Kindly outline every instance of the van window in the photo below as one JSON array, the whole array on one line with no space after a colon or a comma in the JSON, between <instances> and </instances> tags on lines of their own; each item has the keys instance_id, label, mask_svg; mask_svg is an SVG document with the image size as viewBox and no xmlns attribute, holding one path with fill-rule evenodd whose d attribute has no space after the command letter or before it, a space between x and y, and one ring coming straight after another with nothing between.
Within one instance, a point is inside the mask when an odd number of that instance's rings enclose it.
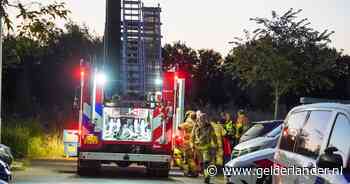
<instances>
[{"instance_id":1,"label":"van window","mask_svg":"<svg viewBox=\"0 0 350 184\"><path fill-rule=\"evenodd\" d=\"M308 112L306 111L302 111L304 112L299 112L291 114L288 118L286 125L281 137L280 148L288 151L293 151L297 135L300 130L305 122ZM285 130L286 132L286 133L284 132Z\"/></svg>"},{"instance_id":2,"label":"van window","mask_svg":"<svg viewBox=\"0 0 350 184\"><path fill-rule=\"evenodd\" d=\"M343 140L350 140L350 133L349 135L350 129L350 125L349 121L345 115L341 114L339 114L336 119L330 138L328 147L335 147L340 151L336 152L341 155L344 161L347 161L350 149L350 145L349 142Z\"/></svg>"},{"instance_id":3,"label":"van window","mask_svg":"<svg viewBox=\"0 0 350 184\"><path fill-rule=\"evenodd\" d=\"M332 116L332 112L330 111L312 111L307 121L298 138L295 152L312 158L316 158L319 154L321 147L325 137L324 131L330 121L330 119Z\"/></svg>"}]
</instances>

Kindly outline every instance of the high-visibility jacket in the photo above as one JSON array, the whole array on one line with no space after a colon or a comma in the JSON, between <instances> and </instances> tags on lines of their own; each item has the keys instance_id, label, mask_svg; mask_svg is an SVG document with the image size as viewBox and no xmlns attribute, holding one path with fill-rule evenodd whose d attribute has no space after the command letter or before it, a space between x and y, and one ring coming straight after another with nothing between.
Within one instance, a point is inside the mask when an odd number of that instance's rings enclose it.
<instances>
[{"instance_id":1,"label":"high-visibility jacket","mask_svg":"<svg viewBox=\"0 0 350 184\"><path fill-rule=\"evenodd\" d=\"M222 125L219 123L215 122L211 122L211 124L214 130L216 137L217 138L212 140L216 140L216 142L212 142L212 147L215 151L215 164L218 166L223 166L224 150L223 148L224 144L223 142L226 132Z\"/></svg>"},{"instance_id":2,"label":"high-visibility jacket","mask_svg":"<svg viewBox=\"0 0 350 184\"><path fill-rule=\"evenodd\" d=\"M191 144L196 148L200 150L210 150L216 143L217 142L215 133L214 128L209 124L207 125L202 127L198 126L194 126L191 136Z\"/></svg>"},{"instance_id":3,"label":"high-visibility jacket","mask_svg":"<svg viewBox=\"0 0 350 184\"><path fill-rule=\"evenodd\" d=\"M191 135L194 125L194 120L190 119L192 118L187 118L185 122L179 125L179 128L182 132L182 134L184 142L182 146L183 148L188 149L190 148Z\"/></svg>"},{"instance_id":4,"label":"high-visibility jacket","mask_svg":"<svg viewBox=\"0 0 350 184\"><path fill-rule=\"evenodd\" d=\"M218 147L222 148L223 146L223 138L226 134L226 132L222 125L218 123L214 122L211 122L211 124L213 128L214 132L216 136L216 143L212 143L213 145L213 147Z\"/></svg>"},{"instance_id":5,"label":"high-visibility jacket","mask_svg":"<svg viewBox=\"0 0 350 184\"><path fill-rule=\"evenodd\" d=\"M235 126L232 121L233 120L229 120L228 122L227 120L224 124L224 127L226 134L225 134L227 137L234 138L235 134L236 134L236 130Z\"/></svg>"}]
</instances>

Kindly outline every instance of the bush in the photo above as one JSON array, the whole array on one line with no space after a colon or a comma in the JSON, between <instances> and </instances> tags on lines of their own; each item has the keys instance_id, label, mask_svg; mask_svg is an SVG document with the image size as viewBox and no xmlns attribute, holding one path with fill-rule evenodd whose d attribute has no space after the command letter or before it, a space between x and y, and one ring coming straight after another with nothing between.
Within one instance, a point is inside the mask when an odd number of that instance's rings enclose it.
<instances>
[{"instance_id":1,"label":"bush","mask_svg":"<svg viewBox=\"0 0 350 184\"><path fill-rule=\"evenodd\" d=\"M64 151L63 142L60 133L45 133L44 129L40 125L38 121L34 120L9 120L4 123L2 138L4 144L8 145L11 149L15 158L21 158L28 157L32 158L41 157L58 157L63 156Z\"/></svg>"},{"instance_id":2,"label":"bush","mask_svg":"<svg viewBox=\"0 0 350 184\"><path fill-rule=\"evenodd\" d=\"M28 141L30 137L30 132L29 128L24 127L20 126L14 126L12 127L4 127L2 133L2 141L3 143L11 148L13 155L16 158L22 158L27 156L28 152Z\"/></svg>"}]
</instances>

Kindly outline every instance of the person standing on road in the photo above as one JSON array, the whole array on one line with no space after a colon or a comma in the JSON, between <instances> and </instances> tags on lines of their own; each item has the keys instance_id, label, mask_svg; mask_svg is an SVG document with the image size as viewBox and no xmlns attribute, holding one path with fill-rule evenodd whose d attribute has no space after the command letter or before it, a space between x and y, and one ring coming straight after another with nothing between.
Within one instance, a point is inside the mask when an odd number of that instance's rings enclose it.
<instances>
[{"instance_id":1,"label":"person standing on road","mask_svg":"<svg viewBox=\"0 0 350 184\"><path fill-rule=\"evenodd\" d=\"M198 120L197 125L193 128L191 136L191 148L195 150L198 150L199 154L201 157L202 166L204 174L205 179L204 182L208 184L210 183L210 177L207 171L207 169L210 165L214 163L213 158L210 152L213 145L217 144L217 142L215 132L209 121L208 116L207 114L201 114L198 118Z\"/></svg>"},{"instance_id":2,"label":"person standing on road","mask_svg":"<svg viewBox=\"0 0 350 184\"><path fill-rule=\"evenodd\" d=\"M233 146L234 146L235 133L236 131L235 125L232 120L231 115L227 112L225 113L224 113L222 122L226 133L223 140L224 158L224 162L226 163L230 160Z\"/></svg>"},{"instance_id":3,"label":"person standing on road","mask_svg":"<svg viewBox=\"0 0 350 184\"><path fill-rule=\"evenodd\" d=\"M183 169L186 176L195 177L199 176L198 175L197 170L197 166L195 160L195 154L192 150L190 145L191 139L191 135L196 119L196 113L193 111L187 111L185 115L185 122L179 125L179 130L182 131L183 139L183 144L179 146L180 149L183 155L182 169Z\"/></svg>"},{"instance_id":4,"label":"person standing on road","mask_svg":"<svg viewBox=\"0 0 350 184\"><path fill-rule=\"evenodd\" d=\"M219 173L221 173L224 162L224 158L223 141L224 137L226 133L226 132L221 123L219 118L214 116L214 117L211 118L211 124L214 130L216 137L216 141L218 142L212 144L213 153L211 154L215 155L215 164L218 169Z\"/></svg>"}]
</instances>

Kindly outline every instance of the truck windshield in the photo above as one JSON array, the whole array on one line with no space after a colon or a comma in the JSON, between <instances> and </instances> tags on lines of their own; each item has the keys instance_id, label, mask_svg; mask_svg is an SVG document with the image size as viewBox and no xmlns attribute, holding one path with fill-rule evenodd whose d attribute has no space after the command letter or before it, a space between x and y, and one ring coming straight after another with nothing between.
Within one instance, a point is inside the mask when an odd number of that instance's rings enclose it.
<instances>
[{"instance_id":1,"label":"truck windshield","mask_svg":"<svg viewBox=\"0 0 350 184\"><path fill-rule=\"evenodd\" d=\"M152 109L144 109L122 108L104 108L103 137L104 140L113 141L131 141L146 142L150 142L152 137Z\"/></svg>"}]
</instances>

